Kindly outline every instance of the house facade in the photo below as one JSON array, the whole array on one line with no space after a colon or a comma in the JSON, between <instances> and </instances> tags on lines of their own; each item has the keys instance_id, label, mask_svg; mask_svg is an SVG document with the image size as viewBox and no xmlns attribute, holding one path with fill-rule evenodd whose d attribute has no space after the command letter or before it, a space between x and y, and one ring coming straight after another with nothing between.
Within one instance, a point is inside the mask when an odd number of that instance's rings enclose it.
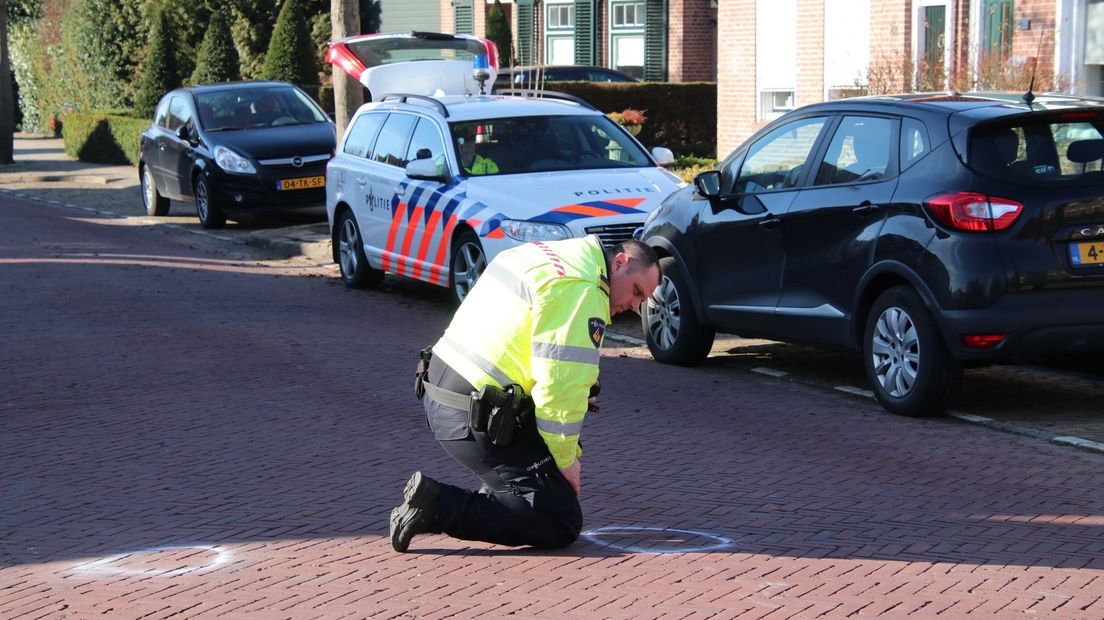
<instances>
[{"instance_id":1,"label":"house facade","mask_svg":"<svg viewBox=\"0 0 1104 620\"><path fill-rule=\"evenodd\" d=\"M1026 90L1034 73L1036 92L1052 90L1099 96L1104 95L1101 70L1104 63L1104 0L721 0L719 7L718 106L718 155L722 158L759 127L796 106L858 94L900 92L910 90Z\"/></svg>"},{"instance_id":2,"label":"house facade","mask_svg":"<svg viewBox=\"0 0 1104 620\"><path fill-rule=\"evenodd\" d=\"M514 59L502 58L500 64L531 65L596 65L612 68L650 81L715 81L717 74L717 0L501 0L502 5L510 22L514 39ZM440 4L440 31L485 36L487 10L494 4L494 0L434 0Z\"/></svg>"}]
</instances>

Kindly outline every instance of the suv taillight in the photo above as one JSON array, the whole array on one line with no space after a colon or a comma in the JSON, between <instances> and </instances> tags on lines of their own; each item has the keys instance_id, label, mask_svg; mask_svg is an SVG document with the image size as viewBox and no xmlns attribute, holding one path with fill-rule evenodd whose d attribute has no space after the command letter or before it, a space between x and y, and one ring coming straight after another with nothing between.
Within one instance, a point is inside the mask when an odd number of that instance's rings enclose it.
<instances>
[{"instance_id":1,"label":"suv taillight","mask_svg":"<svg viewBox=\"0 0 1104 620\"><path fill-rule=\"evenodd\" d=\"M934 196L925 201L925 207L936 220L949 228L964 231L997 231L1004 230L1011 226L1023 211L1023 204L1014 200L970 192L956 192Z\"/></svg>"}]
</instances>

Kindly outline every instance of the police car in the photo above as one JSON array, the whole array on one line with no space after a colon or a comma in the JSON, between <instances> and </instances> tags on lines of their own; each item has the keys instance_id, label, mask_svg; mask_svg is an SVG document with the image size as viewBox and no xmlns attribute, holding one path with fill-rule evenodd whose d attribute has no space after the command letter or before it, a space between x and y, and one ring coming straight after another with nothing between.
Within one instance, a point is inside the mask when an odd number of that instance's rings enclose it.
<instances>
[{"instance_id":1,"label":"police car","mask_svg":"<svg viewBox=\"0 0 1104 620\"><path fill-rule=\"evenodd\" d=\"M355 288L377 286L387 272L450 288L461 301L497 253L525 242L597 235L607 247L628 239L662 200L686 183L660 166L674 161L671 151L661 147L648 152L627 131L581 100L529 94L524 96L467 94L437 95L411 93L386 95L359 108L327 169L327 210L336 262L346 285Z\"/></svg>"}]
</instances>

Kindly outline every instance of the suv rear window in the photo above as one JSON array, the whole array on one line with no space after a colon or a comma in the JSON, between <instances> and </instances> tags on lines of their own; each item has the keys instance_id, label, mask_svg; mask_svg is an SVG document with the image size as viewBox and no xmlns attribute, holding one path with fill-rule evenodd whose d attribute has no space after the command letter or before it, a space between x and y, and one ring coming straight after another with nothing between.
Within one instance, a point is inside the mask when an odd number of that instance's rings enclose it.
<instances>
[{"instance_id":1,"label":"suv rear window","mask_svg":"<svg viewBox=\"0 0 1104 620\"><path fill-rule=\"evenodd\" d=\"M1066 183L1075 184L1104 183L1104 113L1090 110L1081 110L1020 119L1016 122L978 127L971 133L969 145L970 167L982 174L1002 180L1020 183Z\"/></svg>"}]
</instances>

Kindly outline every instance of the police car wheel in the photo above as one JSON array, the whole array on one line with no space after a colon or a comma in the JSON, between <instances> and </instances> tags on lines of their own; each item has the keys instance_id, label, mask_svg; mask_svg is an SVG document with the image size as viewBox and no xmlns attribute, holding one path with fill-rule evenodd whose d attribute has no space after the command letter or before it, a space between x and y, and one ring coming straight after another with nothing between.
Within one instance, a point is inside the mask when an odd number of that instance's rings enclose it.
<instances>
[{"instance_id":1,"label":"police car wheel","mask_svg":"<svg viewBox=\"0 0 1104 620\"><path fill-rule=\"evenodd\" d=\"M342 280L348 288L373 288L379 285L383 278L384 272L374 268L369 264L363 249L363 240L354 217L351 211L345 211L339 220L336 232L337 236L336 243L338 250L338 263Z\"/></svg>"},{"instance_id":2,"label":"police car wheel","mask_svg":"<svg viewBox=\"0 0 1104 620\"><path fill-rule=\"evenodd\" d=\"M469 230L465 230L455 239L450 264L450 287L457 301L462 302L487 266L486 257L477 235Z\"/></svg>"},{"instance_id":3,"label":"police car wheel","mask_svg":"<svg viewBox=\"0 0 1104 620\"><path fill-rule=\"evenodd\" d=\"M715 332L699 323L685 278L673 258L667 257L660 260L663 278L653 295L644 305L642 316L642 326L650 352L657 361L677 365L692 365L703 361L708 355L714 340Z\"/></svg>"}]
</instances>

